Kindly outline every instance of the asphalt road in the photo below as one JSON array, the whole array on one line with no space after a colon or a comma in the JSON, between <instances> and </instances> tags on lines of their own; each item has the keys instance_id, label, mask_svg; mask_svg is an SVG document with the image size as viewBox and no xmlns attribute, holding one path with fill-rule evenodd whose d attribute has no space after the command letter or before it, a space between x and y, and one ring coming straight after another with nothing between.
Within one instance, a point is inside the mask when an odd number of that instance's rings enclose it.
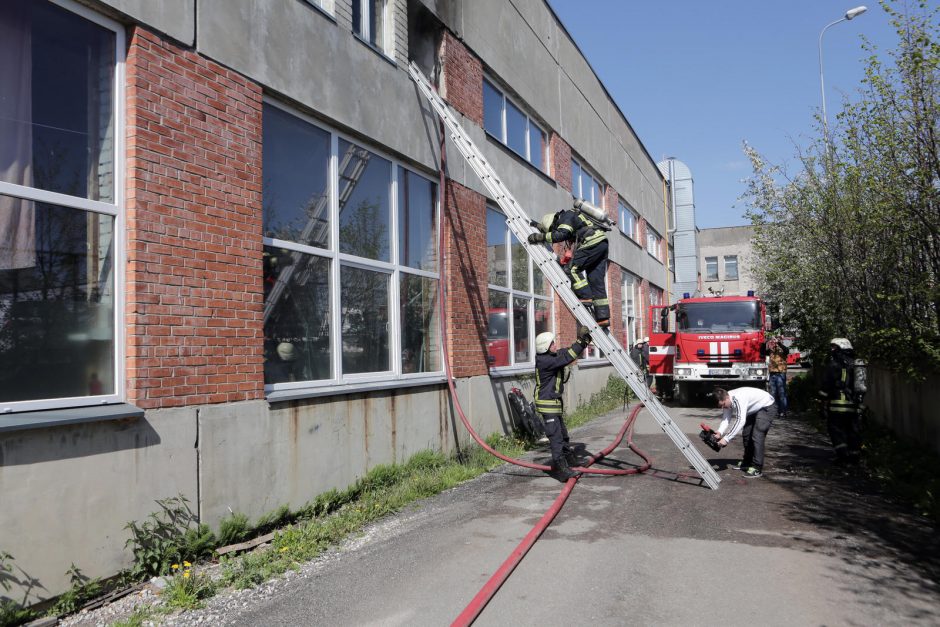
<instances>
[{"instance_id":1,"label":"asphalt road","mask_svg":"<svg viewBox=\"0 0 940 627\"><path fill-rule=\"evenodd\" d=\"M768 457L764 478L748 479L729 466L740 456L741 442L733 442L721 455L699 447L723 478L719 491L708 490L646 411L638 419L634 442L654 457L654 469L646 474L613 478L583 477L560 514L478 618L475 625L940 625L940 549L936 529L862 480L832 465L826 440L798 418L776 421L768 436ZM506 465L374 526L365 535L299 576L278 586L268 599L224 618L227 625L449 625L557 497L562 485L543 474ZM619 410L573 432L573 439L597 451L612 439L627 414ZM703 418L716 427L718 410L703 408L668 410L693 441ZM638 465L641 460L624 446L611 456L611 464ZM531 456L545 460L544 449Z\"/></svg>"}]
</instances>

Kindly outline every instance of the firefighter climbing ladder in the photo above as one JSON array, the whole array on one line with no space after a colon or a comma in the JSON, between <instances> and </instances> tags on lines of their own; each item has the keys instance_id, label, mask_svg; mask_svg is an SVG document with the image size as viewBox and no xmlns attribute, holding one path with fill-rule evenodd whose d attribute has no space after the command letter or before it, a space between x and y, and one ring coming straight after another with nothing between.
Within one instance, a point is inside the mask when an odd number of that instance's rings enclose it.
<instances>
[{"instance_id":1,"label":"firefighter climbing ladder","mask_svg":"<svg viewBox=\"0 0 940 627\"><path fill-rule=\"evenodd\" d=\"M425 97L449 129L453 142L503 211L509 228L552 285L559 296L578 321L590 329L594 344L603 350L611 363L690 463L711 489L717 489L720 479L710 465L693 446L686 436L671 419L665 409L645 384L643 375L623 349L609 334L602 331L589 311L583 306L570 288L568 278L556 260L555 255L544 246L528 244L527 237L532 231L530 220L478 149L417 66L412 62L409 66L409 73Z\"/></svg>"}]
</instances>

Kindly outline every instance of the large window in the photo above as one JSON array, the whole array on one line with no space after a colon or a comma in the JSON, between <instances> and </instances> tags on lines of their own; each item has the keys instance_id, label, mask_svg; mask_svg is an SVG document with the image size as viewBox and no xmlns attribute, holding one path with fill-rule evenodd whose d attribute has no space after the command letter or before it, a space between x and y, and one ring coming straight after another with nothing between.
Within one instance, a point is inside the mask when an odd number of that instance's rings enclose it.
<instances>
[{"instance_id":1,"label":"large window","mask_svg":"<svg viewBox=\"0 0 940 627\"><path fill-rule=\"evenodd\" d=\"M572 159L571 163L572 175L572 193L576 198L588 201L598 207L604 208L603 185L597 177L593 175L576 159Z\"/></svg>"},{"instance_id":2,"label":"large window","mask_svg":"<svg viewBox=\"0 0 940 627\"><path fill-rule=\"evenodd\" d=\"M265 383L269 390L404 378L441 372L438 289L438 209L437 186L429 180L368 149L270 103L264 106L263 177Z\"/></svg>"},{"instance_id":3,"label":"large window","mask_svg":"<svg viewBox=\"0 0 940 627\"><path fill-rule=\"evenodd\" d=\"M640 222L638 213L626 202L620 199L618 203L620 217L619 221L621 230L626 236L635 241L639 241L639 224Z\"/></svg>"},{"instance_id":4,"label":"large window","mask_svg":"<svg viewBox=\"0 0 940 627\"><path fill-rule=\"evenodd\" d=\"M353 31L365 41L387 54L391 49L391 37L389 33L389 25L387 0L352 0L351 5Z\"/></svg>"},{"instance_id":5,"label":"large window","mask_svg":"<svg viewBox=\"0 0 940 627\"><path fill-rule=\"evenodd\" d=\"M115 320L121 320L121 299L114 274L123 266L122 229L122 164L121 73L124 47L122 27L66 0L57 4L35 0L5 0L0 3L0 149L0 412L61 407L121 400L124 385L118 370L123 351Z\"/></svg>"},{"instance_id":6,"label":"large window","mask_svg":"<svg viewBox=\"0 0 940 627\"><path fill-rule=\"evenodd\" d=\"M490 367L499 367L519 365L532 365L534 361L534 339L537 334L552 330L551 302L550 289L542 273L534 267L524 248L509 230L503 215L495 209L487 208L487 260L489 279L488 310L487 356Z\"/></svg>"},{"instance_id":7,"label":"large window","mask_svg":"<svg viewBox=\"0 0 940 627\"><path fill-rule=\"evenodd\" d=\"M637 340L637 327L636 304L638 301L637 291L639 286L639 281L635 276L622 270L622 307L623 337L621 338L624 347L630 348Z\"/></svg>"},{"instance_id":8,"label":"large window","mask_svg":"<svg viewBox=\"0 0 940 627\"><path fill-rule=\"evenodd\" d=\"M662 237L654 230L647 225L647 252L658 260L662 261Z\"/></svg>"},{"instance_id":9,"label":"large window","mask_svg":"<svg viewBox=\"0 0 940 627\"><path fill-rule=\"evenodd\" d=\"M738 280L738 257L734 254L729 256L724 256L725 280Z\"/></svg>"},{"instance_id":10,"label":"large window","mask_svg":"<svg viewBox=\"0 0 940 627\"><path fill-rule=\"evenodd\" d=\"M484 127L487 132L543 172L548 172L548 146L547 133L504 94L489 81L484 78Z\"/></svg>"},{"instance_id":11,"label":"large window","mask_svg":"<svg viewBox=\"0 0 940 627\"><path fill-rule=\"evenodd\" d=\"M718 260L716 255L711 257L705 257L706 275L706 281L718 281Z\"/></svg>"}]
</instances>

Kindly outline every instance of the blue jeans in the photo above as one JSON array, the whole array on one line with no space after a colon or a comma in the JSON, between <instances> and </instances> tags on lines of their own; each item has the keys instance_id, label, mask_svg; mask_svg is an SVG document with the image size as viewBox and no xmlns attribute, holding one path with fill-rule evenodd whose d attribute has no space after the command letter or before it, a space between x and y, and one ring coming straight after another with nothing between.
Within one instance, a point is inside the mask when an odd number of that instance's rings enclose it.
<instances>
[{"instance_id":1,"label":"blue jeans","mask_svg":"<svg viewBox=\"0 0 940 627\"><path fill-rule=\"evenodd\" d=\"M788 410L788 401L786 393L786 373L771 373L769 382L770 384L770 392L773 396L776 402L777 408L779 413L786 413Z\"/></svg>"}]
</instances>

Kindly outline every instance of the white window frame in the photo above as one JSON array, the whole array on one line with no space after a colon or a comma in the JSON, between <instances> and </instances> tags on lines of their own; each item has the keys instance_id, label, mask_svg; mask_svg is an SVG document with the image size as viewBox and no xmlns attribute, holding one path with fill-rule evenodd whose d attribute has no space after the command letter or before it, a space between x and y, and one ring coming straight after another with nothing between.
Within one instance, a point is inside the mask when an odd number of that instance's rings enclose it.
<instances>
[{"instance_id":1,"label":"white window frame","mask_svg":"<svg viewBox=\"0 0 940 627\"><path fill-rule=\"evenodd\" d=\"M584 163L572 155L571 161L578 166L580 174L576 185L572 176L572 195L576 198L584 200L591 203L599 208L606 209L606 202L603 191L605 186L602 180L597 176L593 172L590 168L585 167ZM590 182L590 194L585 197L584 190L584 184L586 177ZM594 192L597 187L600 188L602 197L600 199L594 198Z\"/></svg>"},{"instance_id":2,"label":"white window frame","mask_svg":"<svg viewBox=\"0 0 940 627\"><path fill-rule=\"evenodd\" d=\"M723 255L724 267L724 272L725 280L732 280L737 281L740 277L740 271L738 261L738 255ZM729 261L733 261L733 265L735 270L735 277L730 277L728 273Z\"/></svg>"},{"instance_id":3,"label":"white window frame","mask_svg":"<svg viewBox=\"0 0 940 627\"><path fill-rule=\"evenodd\" d=\"M619 197L618 202L620 217L620 226L621 232L633 241L638 243L639 224L640 218L639 214L625 201ZM629 223L629 228L626 227Z\"/></svg>"},{"instance_id":4,"label":"white window frame","mask_svg":"<svg viewBox=\"0 0 940 627\"><path fill-rule=\"evenodd\" d=\"M114 217L113 252L114 308L113 312L114 380L115 393L90 397L68 397L9 402L0 401L0 414L18 412L88 406L122 402L126 399L126 390L124 314L126 289L125 282L126 255L125 168L125 73L126 55L125 30L123 25L71 0L48 0L56 5L114 33L115 37L115 61L112 105L114 113L114 169L113 182L114 203L102 202L0 181L0 194L106 215Z\"/></svg>"},{"instance_id":5,"label":"white window frame","mask_svg":"<svg viewBox=\"0 0 940 627\"><path fill-rule=\"evenodd\" d=\"M718 256L704 256L705 272L704 271L705 281L719 281L718 264ZM708 271L709 267L709 260L714 259L715 274L713 278L710 276Z\"/></svg>"},{"instance_id":6,"label":"white window frame","mask_svg":"<svg viewBox=\"0 0 940 627\"><path fill-rule=\"evenodd\" d=\"M662 238L659 233L647 225L647 243L646 248L648 253L658 261L662 262L661 253L662 255Z\"/></svg>"},{"instance_id":7,"label":"white window frame","mask_svg":"<svg viewBox=\"0 0 940 627\"><path fill-rule=\"evenodd\" d=\"M509 97L506 92L498 87L495 81L484 75L484 80L500 97L500 135L494 135L487 130L486 132L545 174L550 173L548 142L549 138L548 133L541 125L534 121L530 115L526 112L526 108L513 98ZM507 109L506 104L507 100L525 116L526 123L525 132L525 154L521 154L509 146L508 137ZM545 135L546 143L542 156L542 167L536 166L532 159L533 129Z\"/></svg>"},{"instance_id":8,"label":"white window frame","mask_svg":"<svg viewBox=\"0 0 940 627\"><path fill-rule=\"evenodd\" d=\"M370 3L374 1L381 4L380 11L382 14L382 28L381 37L375 38L381 42L373 46L386 56L390 57L390 53L393 48L389 15L390 11L390 5L393 4L393 0L350 0L354 3L359 3L361 22L361 32L355 32L359 37L370 46L374 45L371 42L374 25L371 22L369 8Z\"/></svg>"},{"instance_id":9,"label":"white window frame","mask_svg":"<svg viewBox=\"0 0 940 627\"><path fill-rule=\"evenodd\" d=\"M329 201L330 239L327 248L314 247L287 240L263 237L263 245L296 251L330 260L330 351L333 377L326 379L264 384L266 395L288 391L311 390L311 395L388 387L387 383L396 381L433 382L444 380L443 341L439 347L441 370L419 373L402 373L401 357L400 284L402 273L437 280L439 286L442 279L440 259L436 273L400 264L398 187L399 167L434 183L437 190L435 211L437 219L435 229L439 243L441 235L441 192L438 181L396 160L386 153L351 136L341 133L274 99L265 97L264 104L275 107L331 135L329 165ZM339 252L339 202L338 195L339 143L341 139L365 149L391 163L391 178L389 187L390 217L389 262L369 259L346 253ZM388 274L389 280L389 310L388 314L390 370L365 373L343 374L342 369L342 348L341 273L344 266Z\"/></svg>"},{"instance_id":10,"label":"white window frame","mask_svg":"<svg viewBox=\"0 0 940 627\"><path fill-rule=\"evenodd\" d=\"M629 350L637 340L637 320L636 309L639 297L640 278L635 275L622 269L621 280L621 310L622 322L626 336L624 346Z\"/></svg>"},{"instance_id":11,"label":"white window frame","mask_svg":"<svg viewBox=\"0 0 940 627\"><path fill-rule=\"evenodd\" d=\"M510 363L506 366L488 366L491 374L498 375L502 373L515 373L521 370L531 371L534 367L535 359L535 300L541 300L549 302L549 310L550 330L555 334L554 307L554 293L546 276L544 283L549 293L546 297L531 291L521 291L513 288L512 231L507 227L505 233L504 243L507 253L507 282L506 286L487 283L487 315L489 311L489 292L493 291L506 294L508 301L509 359ZM514 304L514 298L528 298L528 341L530 357L528 361L522 362L516 362L515 351L511 349L515 344L515 332L512 315ZM527 260L528 284L530 289L534 288L535 273L540 271L536 269L531 257L526 254ZM502 215L502 211L496 206L488 203L486 208Z\"/></svg>"},{"instance_id":12,"label":"white window frame","mask_svg":"<svg viewBox=\"0 0 940 627\"><path fill-rule=\"evenodd\" d=\"M331 16L335 14L334 0L304 0L309 4L323 11Z\"/></svg>"}]
</instances>

